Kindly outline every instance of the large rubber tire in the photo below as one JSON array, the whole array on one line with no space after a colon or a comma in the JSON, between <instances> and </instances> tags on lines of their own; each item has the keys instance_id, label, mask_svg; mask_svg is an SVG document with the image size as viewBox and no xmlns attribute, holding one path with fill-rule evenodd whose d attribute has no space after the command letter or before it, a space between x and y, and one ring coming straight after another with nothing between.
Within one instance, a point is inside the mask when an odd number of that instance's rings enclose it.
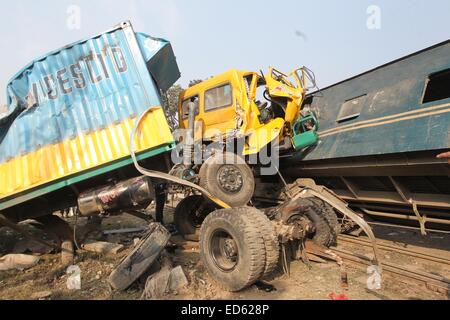
<instances>
[{"instance_id":1,"label":"large rubber tire","mask_svg":"<svg viewBox=\"0 0 450 320\"><path fill-rule=\"evenodd\" d=\"M238 156L235 154L226 152L224 153L217 153L206 160L199 170L200 186L208 190L211 194L220 199L232 207L241 207L247 205L253 196L255 188L255 181L253 173L250 167ZM224 188L219 181L219 177L224 176L220 174L226 169L232 169L239 173L240 178L236 179L240 181L240 187L236 190L231 191Z\"/></svg>"},{"instance_id":2,"label":"large rubber tire","mask_svg":"<svg viewBox=\"0 0 450 320\"><path fill-rule=\"evenodd\" d=\"M304 205L310 207L303 213L312 223L315 229L314 233L310 235L310 238L318 244L327 247L329 247L332 242L332 235L334 232L330 227L328 221L322 213L317 207L314 199L308 198L303 200Z\"/></svg>"},{"instance_id":3,"label":"large rubber tire","mask_svg":"<svg viewBox=\"0 0 450 320\"><path fill-rule=\"evenodd\" d=\"M261 278L265 278L271 275L277 267L280 255L280 247L277 235L274 226L267 216L261 211L255 208L251 207L245 207L243 208L235 208L242 214L244 214L251 218L254 223L256 223L264 242L265 250L266 254L265 259L265 266L263 274Z\"/></svg>"},{"instance_id":4,"label":"large rubber tire","mask_svg":"<svg viewBox=\"0 0 450 320\"><path fill-rule=\"evenodd\" d=\"M318 215L324 217L328 225L328 231L330 235L328 242L326 245L328 247L337 244L337 236L341 233L340 226L335 210L327 203L320 199L316 198L309 198L315 205L314 209Z\"/></svg>"},{"instance_id":5,"label":"large rubber tire","mask_svg":"<svg viewBox=\"0 0 450 320\"><path fill-rule=\"evenodd\" d=\"M199 241L200 229L202 223L204 219L208 214L217 209L217 207L210 201L206 199L200 195L193 195L187 197L180 201L180 202L175 209L174 216L174 223L177 229L182 236L186 237L188 236L190 240Z\"/></svg>"},{"instance_id":6,"label":"large rubber tire","mask_svg":"<svg viewBox=\"0 0 450 320\"><path fill-rule=\"evenodd\" d=\"M136 246L131 253L126 256L113 271L110 275L108 279L109 284L116 290L122 291L129 287L133 283L147 270L148 270L160 255L161 251L165 248L171 236L167 229L158 223L151 224L151 225L149 230Z\"/></svg>"},{"instance_id":7,"label":"large rubber tire","mask_svg":"<svg viewBox=\"0 0 450 320\"><path fill-rule=\"evenodd\" d=\"M210 276L225 290L233 292L239 291L255 283L262 275L264 271L266 262L264 241L257 224L251 219L250 215L243 214L241 209L232 208L217 210L208 215L202 225L200 237L200 252L201 258ZM224 263L231 262L220 256L215 242L222 233L232 238L236 253L236 261L232 261L232 266L223 267Z\"/></svg>"},{"instance_id":8,"label":"large rubber tire","mask_svg":"<svg viewBox=\"0 0 450 320\"><path fill-rule=\"evenodd\" d=\"M328 247L335 244L337 240L337 235L341 232L340 227L335 210L329 205L322 200L317 198L308 198L304 200L309 204L311 209L307 211L308 218L314 223L316 231L312 239L319 244ZM286 188L283 189L280 195L280 199L287 200L293 196L295 197L302 189L302 188L297 181L291 184ZM285 190L289 188L289 192Z\"/></svg>"}]
</instances>

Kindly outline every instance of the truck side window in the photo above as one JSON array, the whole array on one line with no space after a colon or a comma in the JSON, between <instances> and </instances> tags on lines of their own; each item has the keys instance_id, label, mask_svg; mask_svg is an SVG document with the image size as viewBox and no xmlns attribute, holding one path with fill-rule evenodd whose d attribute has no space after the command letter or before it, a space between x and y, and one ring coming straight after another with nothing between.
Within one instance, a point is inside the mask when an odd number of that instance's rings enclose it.
<instances>
[{"instance_id":1,"label":"truck side window","mask_svg":"<svg viewBox=\"0 0 450 320\"><path fill-rule=\"evenodd\" d=\"M232 88L230 84L226 84L209 90L205 92L204 112L210 111L229 106L233 105Z\"/></svg>"},{"instance_id":2,"label":"truck side window","mask_svg":"<svg viewBox=\"0 0 450 320\"><path fill-rule=\"evenodd\" d=\"M182 101L182 119L184 120L188 118L189 110L189 102L193 99L194 99L195 107L196 112L195 113L196 117L199 113L199 97L197 94L196 96L190 97Z\"/></svg>"}]
</instances>

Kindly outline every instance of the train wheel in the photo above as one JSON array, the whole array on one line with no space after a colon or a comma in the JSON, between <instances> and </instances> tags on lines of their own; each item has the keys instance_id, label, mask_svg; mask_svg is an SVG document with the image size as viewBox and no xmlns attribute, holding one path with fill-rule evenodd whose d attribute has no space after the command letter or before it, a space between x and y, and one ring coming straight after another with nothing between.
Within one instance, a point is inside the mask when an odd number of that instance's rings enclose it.
<instances>
[{"instance_id":1,"label":"train wheel","mask_svg":"<svg viewBox=\"0 0 450 320\"><path fill-rule=\"evenodd\" d=\"M263 238L257 223L251 219L251 215L243 214L244 209L229 208L231 209L225 209L217 210L208 215L202 225L200 236L200 254L203 262L208 272L213 279L226 290L233 292L239 291L255 283L264 273L266 262L266 252Z\"/></svg>"},{"instance_id":2,"label":"train wheel","mask_svg":"<svg viewBox=\"0 0 450 320\"><path fill-rule=\"evenodd\" d=\"M202 166L199 173L200 181L200 186L208 190L213 195L233 207L238 207L245 206L251 199L254 193L255 186L255 182L252 170L242 159L235 154L226 152L224 153L217 153L206 160Z\"/></svg>"}]
</instances>

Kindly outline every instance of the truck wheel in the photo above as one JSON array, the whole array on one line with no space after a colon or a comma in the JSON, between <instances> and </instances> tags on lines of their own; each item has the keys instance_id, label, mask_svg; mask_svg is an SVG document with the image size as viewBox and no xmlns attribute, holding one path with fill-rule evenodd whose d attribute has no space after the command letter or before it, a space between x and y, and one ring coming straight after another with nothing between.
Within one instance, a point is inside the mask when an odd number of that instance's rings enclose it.
<instances>
[{"instance_id":1,"label":"truck wheel","mask_svg":"<svg viewBox=\"0 0 450 320\"><path fill-rule=\"evenodd\" d=\"M280 255L280 248L278 238L274 226L269 219L264 213L257 209L252 207L244 207L242 208L235 208L243 214L247 215L250 219L256 223L264 242L266 256L265 257L265 266L263 274L261 278L269 277L274 271L278 264L279 259Z\"/></svg>"},{"instance_id":2,"label":"truck wheel","mask_svg":"<svg viewBox=\"0 0 450 320\"><path fill-rule=\"evenodd\" d=\"M252 170L242 159L235 154L234 153L217 153L206 160L202 166L199 173L200 181L200 186L208 190L211 194L233 207L238 207L245 206L251 199L254 193L255 182Z\"/></svg>"},{"instance_id":3,"label":"truck wheel","mask_svg":"<svg viewBox=\"0 0 450 320\"><path fill-rule=\"evenodd\" d=\"M263 238L257 224L246 214L242 214L242 210L236 210L235 208L217 210L208 215L202 224L200 236L200 254L203 262L208 272L213 279L226 290L233 292L239 291L251 285L261 277L264 271L266 258Z\"/></svg>"},{"instance_id":4,"label":"truck wheel","mask_svg":"<svg viewBox=\"0 0 450 320\"><path fill-rule=\"evenodd\" d=\"M320 199L316 198L312 198L308 200L311 200L315 205L314 209L318 215L324 217L328 225L329 235L330 233L328 244L325 245L328 247L336 244L337 240L337 236L340 234L341 230L336 213L332 207L327 203Z\"/></svg>"},{"instance_id":5,"label":"truck wheel","mask_svg":"<svg viewBox=\"0 0 450 320\"><path fill-rule=\"evenodd\" d=\"M189 240L195 241L199 241L200 228L202 223L206 216L217 208L215 205L200 195L193 195L187 197L180 201L175 210L174 215L174 223L176 227L180 234L186 237L188 236Z\"/></svg>"},{"instance_id":6,"label":"truck wheel","mask_svg":"<svg viewBox=\"0 0 450 320\"><path fill-rule=\"evenodd\" d=\"M330 226L327 220L323 214L321 209L317 205L313 199L309 198L308 199L304 199L305 203L309 203L310 209L306 210L305 214L308 219L313 223L315 231L311 237L311 239L321 246L329 247L332 241L332 235L334 231Z\"/></svg>"}]
</instances>

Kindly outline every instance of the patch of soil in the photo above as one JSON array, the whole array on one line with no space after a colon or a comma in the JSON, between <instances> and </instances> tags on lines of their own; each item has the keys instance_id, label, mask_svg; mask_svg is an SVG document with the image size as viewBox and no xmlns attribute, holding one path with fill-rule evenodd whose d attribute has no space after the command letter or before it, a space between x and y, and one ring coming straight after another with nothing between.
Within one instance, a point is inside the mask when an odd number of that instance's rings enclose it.
<instances>
[{"instance_id":1,"label":"patch of soil","mask_svg":"<svg viewBox=\"0 0 450 320\"><path fill-rule=\"evenodd\" d=\"M259 289L256 285L237 293L230 293L222 290L210 277L199 259L198 244L184 241L180 236L173 236L172 241L180 247L168 254L175 266L181 265L189 281L188 286L171 294L163 299L235 299L268 300L280 299L297 300L328 300L330 293L346 293L349 299L366 300L395 299L446 299L443 296L419 287L407 285L390 278L384 280L382 289L376 292L368 290L366 284L367 275L364 270L348 267L349 290L345 292L340 286L340 268L335 263L317 264L313 263L311 269L300 261L292 261L289 278L278 270L269 282L276 290L269 292ZM98 239L124 244L126 249L118 254L111 256L104 256L80 250L73 262L81 268L82 289L73 291L66 288L67 275L60 263L60 254L43 254L39 263L29 270L0 272L0 299L65 299L109 299L132 300L140 298L146 279L140 279L124 292L112 292L107 281L108 276L119 263L133 248L135 239L139 237L140 233L128 234L111 235ZM106 230L146 226L148 222L129 215L123 215L104 219L101 229ZM18 239L17 235L5 228L0 228L0 251L4 254L13 248ZM415 264L417 260L408 260L394 254L388 254L392 260L398 263ZM174 211L169 209L165 219L167 224L173 220L169 213ZM365 249L355 246L351 249L363 253L367 253ZM87 222L84 218L78 221L80 227ZM70 222L75 223L71 217Z\"/></svg>"}]
</instances>

